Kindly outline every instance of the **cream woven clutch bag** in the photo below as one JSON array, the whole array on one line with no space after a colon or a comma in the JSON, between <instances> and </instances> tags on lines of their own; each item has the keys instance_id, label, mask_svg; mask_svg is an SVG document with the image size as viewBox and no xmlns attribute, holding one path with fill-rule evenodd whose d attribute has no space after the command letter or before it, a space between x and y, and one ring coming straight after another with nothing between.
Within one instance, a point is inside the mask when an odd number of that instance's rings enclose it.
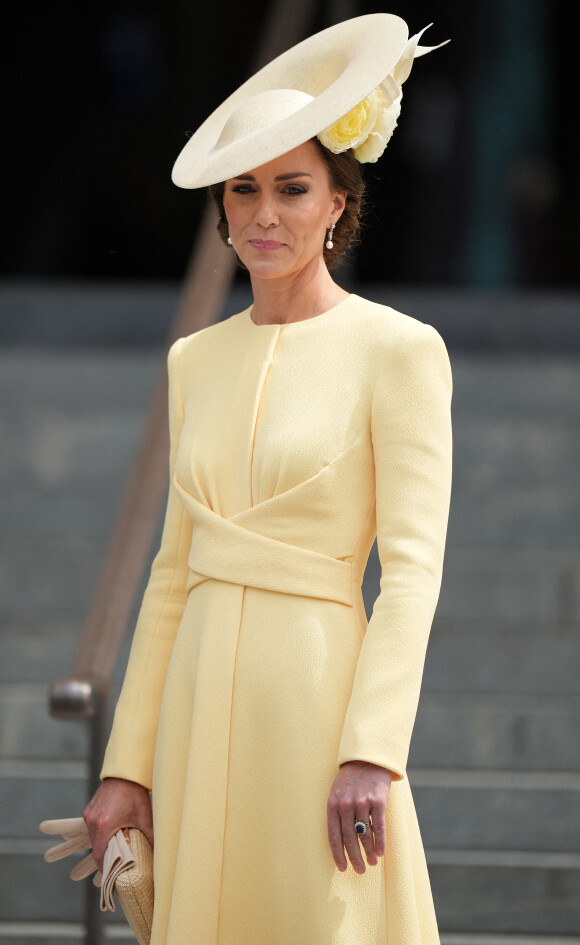
<instances>
[{"instance_id":1,"label":"cream woven clutch bag","mask_svg":"<svg viewBox=\"0 0 580 945\"><path fill-rule=\"evenodd\" d=\"M133 866L119 873L114 883L114 889L127 920L140 945L150 945L154 898L153 869L153 851L150 843L142 832L131 827L128 832L129 836L127 841L133 861ZM119 835L123 836L122 830Z\"/></svg>"},{"instance_id":2,"label":"cream woven clutch bag","mask_svg":"<svg viewBox=\"0 0 580 945\"><path fill-rule=\"evenodd\" d=\"M153 871L153 851L148 839L136 828L128 828L127 837L122 829L110 840L105 855L102 875L97 872L93 880L94 884L101 887L100 906L103 911L115 911L114 892L117 897L127 920L140 945L150 945L154 898ZM43 856L47 862L56 861L76 852L91 848L91 841L84 821L81 817L60 820L44 821L39 827L43 833L63 836L63 842L49 849ZM71 878L75 880L83 879L98 869L90 853L71 870Z\"/></svg>"}]
</instances>

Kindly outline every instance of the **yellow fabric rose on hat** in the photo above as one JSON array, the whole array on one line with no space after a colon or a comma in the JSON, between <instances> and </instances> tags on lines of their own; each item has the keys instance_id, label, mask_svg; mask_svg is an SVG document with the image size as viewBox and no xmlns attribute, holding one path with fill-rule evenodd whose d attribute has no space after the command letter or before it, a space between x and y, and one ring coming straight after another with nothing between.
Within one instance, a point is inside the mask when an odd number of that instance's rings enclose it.
<instances>
[{"instance_id":1,"label":"yellow fabric rose on hat","mask_svg":"<svg viewBox=\"0 0 580 945\"><path fill-rule=\"evenodd\" d=\"M334 153L340 153L350 148L355 148L363 144L374 127L376 123L378 107L376 92L373 92L341 118L332 125L321 132L318 137L322 144Z\"/></svg>"},{"instance_id":2,"label":"yellow fabric rose on hat","mask_svg":"<svg viewBox=\"0 0 580 945\"><path fill-rule=\"evenodd\" d=\"M362 144L354 149L355 156L360 163L375 163L383 153L397 125L397 121L400 115L401 109L402 91L390 106L382 91L376 90L374 94L379 98L376 124Z\"/></svg>"},{"instance_id":3,"label":"yellow fabric rose on hat","mask_svg":"<svg viewBox=\"0 0 580 945\"><path fill-rule=\"evenodd\" d=\"M354 151L355 157L362 163L376 162L383 152L397 124L397 120L400 115L402 92L390 106L382 90L377 88L361 102L335 123L318 134L318 138L324 146L334 153L340 153L350 148Z\"/></svg>"}]
</instances>

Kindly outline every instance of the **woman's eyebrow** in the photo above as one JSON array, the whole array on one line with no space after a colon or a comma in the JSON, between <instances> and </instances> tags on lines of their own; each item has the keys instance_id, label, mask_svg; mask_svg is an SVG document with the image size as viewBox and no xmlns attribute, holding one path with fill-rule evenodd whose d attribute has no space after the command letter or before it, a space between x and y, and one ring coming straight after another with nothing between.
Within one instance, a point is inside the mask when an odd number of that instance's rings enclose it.
<instances>
[{"instance_id":1,"label":"woman's eyebrow","mask_svg":"<svg viewBox=\"0 0 580 945\"><path fill-rule=\"evenodd\" d=\"M297 171L299 172L292 172L279 175L275 177L275 182L284 181L304 176L311 177L311 175L307 172ZM232 179L237 180L255 181L256 179L254 175L250 174L241 174Z\"/></svg>"},{"instance_id":2,"label":"woman's eyebrow","mask_svg":"<svg viewBox=\"0 0 580 945\"><path fill-rule=\"evenodd\" d=\"M303 176L312 177L308 172L302 172L298 171L300 172L295 172L278 175L275 179L275 181L283 181L299 177L305 177Z\"/></svg>"}]
</instances>

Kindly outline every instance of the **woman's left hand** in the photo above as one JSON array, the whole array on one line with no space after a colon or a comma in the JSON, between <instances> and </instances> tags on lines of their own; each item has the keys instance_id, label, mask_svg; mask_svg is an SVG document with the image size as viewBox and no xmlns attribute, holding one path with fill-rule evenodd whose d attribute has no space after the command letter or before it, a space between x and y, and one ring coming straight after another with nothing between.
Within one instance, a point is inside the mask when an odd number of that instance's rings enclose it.
<instances>
[{"instance_id":1,"label":"woman's left hand","mask_svg":"<svg viewBox=\"0 0 580 945\"><path fill-rule=\"evenodd\" d=\"M348 868L345 849L355 871L361 875L366 869L361 850L362 843L368 865L376 865L379 857L384 856L386 843L385 816L392 775L387 769L367 762L351 761L341 766L333 784L327 804L328 833L331 850L338 869L343 872ZM363 835L356 834L354 825L356 821L372 824Z\"/></svg>"}]
</instances>

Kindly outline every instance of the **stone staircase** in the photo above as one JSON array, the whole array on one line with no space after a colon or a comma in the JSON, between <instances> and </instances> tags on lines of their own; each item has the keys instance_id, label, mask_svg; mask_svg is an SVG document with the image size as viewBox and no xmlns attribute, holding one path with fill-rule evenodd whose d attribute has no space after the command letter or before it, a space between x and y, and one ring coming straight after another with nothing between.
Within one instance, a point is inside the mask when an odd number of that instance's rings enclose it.
<instances>
[{"instance_id":1,"label":"stone staircase","mask_svg":"<svg viewBox=\"0 0 580 945\"><path fill-rule=\"evenodd\" d=\"M80 813L85 803L88 733L84 724L54 720L47 713L48 682L70 671L83 623L93 595L117 509L159 368L159 353L120 354L61 351L42 352L11 349L0 356L1 497L0 648L0 944L43 945L56 941L80 943L86 883L72 884L66 863L48 867L40 855L49 845L36 830L40 820ZM117 911L110 925L114 940L134 942Z\"/></svg>"},{"instance_id":2,"label":"stone staircase","mask_svg":"<svg viewBox=\"0 0 580 945\"><path fill-rule=\"evenodd\" d=\"M423 694L412 750L410 774L429 861L443 945L579 945L580 936L580 691L578 682L580 609L580 398L580 356L502 357L452 353L454 373L455 480L444 583L427 661ZM84 885L70 882L66 864L44 865L41 854L48 844L36 833L39 820L81 812L85 795L87 732L82 724L51 720L46 711L47 683L69 671L159 366L159 349L30 349L11 347L0 354L0 549L0 945L47 945L56 941L81 943ZM106 922L109 939L125 943L133 941L118 912ZM369 606L376 592L378 569L373 557L364 590Z\"/></svg>"}]
</instances>

